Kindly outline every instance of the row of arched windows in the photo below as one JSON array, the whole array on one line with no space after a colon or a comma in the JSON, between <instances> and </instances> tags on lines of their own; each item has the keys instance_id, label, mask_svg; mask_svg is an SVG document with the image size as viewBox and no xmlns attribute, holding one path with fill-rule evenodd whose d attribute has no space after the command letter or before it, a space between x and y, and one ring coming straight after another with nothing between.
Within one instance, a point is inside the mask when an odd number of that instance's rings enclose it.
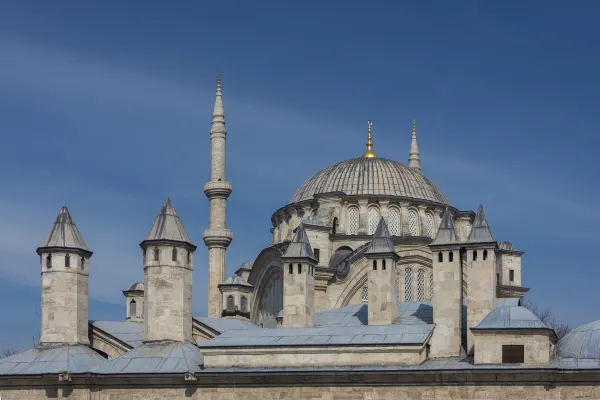
<instances>
[{"instance_id":1,"label":"row of arched windows","mask_svg":"<svg viewBox=\"0 0 600 400\"><path fill-rule=\"evenodd\" d=\"M408 231L411 236L415 236L426 235L433 238L434 232L434 218L432 214L428 212L425 215L424 227L422 232L419 220L419 215L416 209L408 209L407 223ZM358 234L359 228L360 215L358 207L354 206L349 206L346 215L347 234L354 235ZM389 208L388 222L388 228L391 235L396 236L402 235L401 216L400 209L393 207ZM378 207L370 206L367 212L367 233L373 235L381 217L380 211Z\"/></svg>"},{"instance_id":2,"label":"row of arched windows","mask_svg":"<svg viewBox=\"0 0 600 400\"><path fill-rule=\"evenodd\" d=\"M234 312L235 310L235 300L233 295L230 295L227 297L226 310L230 312ZM246 296L242 296L241 298L240 311L243 312L247 312L247 298Z\"/></svg>"},{"instance_id":3,"label":"row of arched windows","mask_svg":"<svg viewBox=\"0 0 600 400\"><path fill-rule=\"evenodd\" d=\"M310 276L314 276L314 266L310 265L308 265L308 273ZM294 272L294 268L293 264L290 263L288 266L288 272L289 274L293 274ZM302 264L297 264L297 273L300 274L302 273Z\"/></svg>"},{"instance_id":4,"label":"row of arched windows","mask_svg":"<svg viewBox=\"0 0 600 400\"><path fill-rule=\"evenodd\" d=\"M398 300L400 302L408 302L417 301L421 302L433 300L434 290L433 273L423 268L415 268L408 266L403 269L398 267L397 272ZM368 286L366 283L361 290L361 302L368 302ZM403 287L399 287L402 281L400 278L403 274ZM377 264L374 261L373 265L373 269L376 269Z\"/></svg>"},{"instance_id":5,"label":"row of arched windows","mask_svg":"<svg viewBox=\"0 0 600 400\"><path fill-rule=\"evenodd\" d=\"M179 253L178 249L177 247L173 247L171 251L171 260L175 262L178 261ZM161 250L158 248L156 246L153 250L153 261L159 261L160 259L160 254ZM191 261L191 252L188 250L186 254L186 262L189 264ZM146 258L146 254L144 252L144 259Z\"/></svg>"},{"instance_id":6,"label":"row of arched windows","mask_svg":"<svg viewBox=\"0 0 600 400\"><path fill-rule=\"evenodd\" d=\"M46 267L48 268L52 268L52 255L48 254L46 258ZM71 267L71 258L70 254L66 254L65 257L65 267ZM85 257L81 255L80 260L80 267L83 269L85 266Z\"/></svg>"}]
</instances>

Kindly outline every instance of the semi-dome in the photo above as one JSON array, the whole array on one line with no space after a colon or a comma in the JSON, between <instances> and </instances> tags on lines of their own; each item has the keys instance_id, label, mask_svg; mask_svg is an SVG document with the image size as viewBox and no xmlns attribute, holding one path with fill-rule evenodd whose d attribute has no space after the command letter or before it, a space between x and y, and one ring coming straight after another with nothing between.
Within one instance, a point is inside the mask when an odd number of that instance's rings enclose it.
<instances>
[{"instance_id":1,"label":"semi-dome","mask_svg":"<svg viewBox=\"0 0 600 400\"><path fill-rule=\"evenodd\" d=\"M579 327L570 332L559 341L557 352L558 356L563 358L586 359L600 359L600 321L595 321Z\"/></svg>"},{"instance_id":2,"label":"semi-dome","mask_svg":"<svg viewBox=\"0 0 600 400\"><path fill-rule=\"evenodd\" d=\"M382 196L400 197L427 201L444 205L448 205L448 200L438 188L418 170L409 167L397 161L383 158L368 158L363 157L349 159L332 165L318 172L304 183L296 192L289 203L295 203L311 199L316 195L330 193L341 192L347 195Z\"/></svg>"}]
</instances>

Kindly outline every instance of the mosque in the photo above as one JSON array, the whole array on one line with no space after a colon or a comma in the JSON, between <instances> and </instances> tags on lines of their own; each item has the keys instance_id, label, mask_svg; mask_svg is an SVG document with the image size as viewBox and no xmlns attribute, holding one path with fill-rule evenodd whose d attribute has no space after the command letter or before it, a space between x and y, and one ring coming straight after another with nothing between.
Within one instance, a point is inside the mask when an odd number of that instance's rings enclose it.
<instances>
[{"instance_id":1,"label":"mosque","mask_svg":"<svg viewBox=\"0 0 600 400\"><path fill-rule=\"evenodd\" d=\"M233 236L226 223L226 206L233 184L226 180L226 132L221 83L218 78L210 137L211 178L203 187L210 204L209 226L202 235L208 250L208 316L195 316L192 306L192 274L196 247L170 199L166 200L141 244L144 281L131 284L123 292L126 318L121 321L88 321L88 280L93 269L91 253L67 208L63 207L39 249L42 294L40 343L36 347L0 360L0 399L81 399L92 400L155 399L492 399L596 399L600 398L600 320L580 327L558 340L556 332L520 303L529 289L521 285L522 252L508 241L496 241L482 205L476 211L455 209L443 193L421 171L416 126L413 121L408 164L376 156L369 121L366 148L363 155L331 165L309 178L271 218L271 245L238 268L234 275L226 278L226 252Z\"/></svg>"}]
</instances>

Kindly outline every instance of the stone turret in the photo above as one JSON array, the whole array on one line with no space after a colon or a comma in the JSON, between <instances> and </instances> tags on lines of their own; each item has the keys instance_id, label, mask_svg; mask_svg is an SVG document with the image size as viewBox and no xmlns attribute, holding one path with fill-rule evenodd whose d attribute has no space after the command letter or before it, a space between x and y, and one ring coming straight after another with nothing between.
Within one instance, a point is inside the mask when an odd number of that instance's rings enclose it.
<instances>
[{"instance_id":1,"label":"stone turret","mask_svg":"<svg viewBox=\"0 0 600 400\"><path fill-rule=\"evenodd\" d=\"M396 263L400 258L395 251L387 226L383 217L382 217L379 222L370 245L364 255L369 260L368 271L368 325L389 325L398 322L398 292L396 281Z\"/></svg>"},{"instance_id":2,"label":"stone turret","mask_svg":"<svg viewBox=\"0 0 600 400\"><path fill-rule=\"evenodd\" d=\"M205 194L209 200L210 206L209 228L204 231L203 239L208 249L208 317L219 317L221 313L222 297L218 287L225 279L226 263L226 250L232 240L231 231L226 228L226 202L232 190L232 184L225 179L226 165L226 137L227 133L225 124L220 76L217 80L216 98L213 113L212 124L210 133L211 151L211 180L205 184L204 189Z\"/></svg>"},{"instance_id":3,"label":"stone turret","mask_svg":"<svg viewBox=\"0 0 600 400\"><path fill-rule=\"evenodd\" d=\"M469 329L475 326L488 315L495 305L496 295L496 257L495 255L497 244L491 232L482 206L480 206L477 213L468 239L464 246L467 251L467 298L468 302L467 311L467 351L470 355L473 351L474 339L472 331Z\"/></svg>"},{"instance_id":4,"label":"stone turret","mask_svg":"<svg viewBox=\"0 0 600 400\"><path fill-rule=\"evenodd\" d=\"M167 198L160 211L147 237L140 245L143 251L144 277L144 317L144 343L169 340L184 342L192 342L192 288L193 254L196 249L169 198Z\"/></svg>"},{"instance_id":5,"label":"stone turret","mask_svg":"<svg viewBox=\"0 0 600 400\"><path fill-rule=\"evenodd\" d=\"M126 299L126 320L136 322L142 322L144 319L144 282L135 282L122 292Z\"/></svg>"},{"instance_id":6,"label":"stone turret","mask_svg":"<svg viewBox=\"0 0 600 400\"><path fill-rule=\"evenodd\" d=\"M87 247L66 206L62 207L51 229L43 243L37 250L41 264L42 289L41 326L40 344L82 344L89 345L88 330L88 282L91 252Z\"/></svg>"},{"instance_id":7,"label":"stone turret","mask_svg":"<svg viewBox=\"0 0 600 400\"><path fill-rule=\"evenodd\" d=\"M250 313L249 306L251 303L254 286L250 284L245 280L237 275L233 275L228 278L218 286L223 296L222 316L224 317L248 320L250 319Z\"/></svg>"},{"instance_id":8,"label":"stone turret","mask_svg":"<svg viewBox=\"0 0 600 400\"><path fill-rule=\"evenodd\" d=\"M314 327L315 300L315 283L314 274L317 263L303 224L300 224L282 259L284 272L283 287L283 327Z\"/></svg>"},{"instance_id":9,"label":"stone turret","mask_svg":"<svg viewBox=\"0 0 600 400\"><path fill-rule=\"evenodd\" d=\"M455 357L461 355L463 290L463 276L460 247L461 247L450 210L446 208L435 239L429 246L432 252L434 293L433 302L433 317L435 328L430 342L431 348L431 357Z\"/></svg>"}]
</instances>

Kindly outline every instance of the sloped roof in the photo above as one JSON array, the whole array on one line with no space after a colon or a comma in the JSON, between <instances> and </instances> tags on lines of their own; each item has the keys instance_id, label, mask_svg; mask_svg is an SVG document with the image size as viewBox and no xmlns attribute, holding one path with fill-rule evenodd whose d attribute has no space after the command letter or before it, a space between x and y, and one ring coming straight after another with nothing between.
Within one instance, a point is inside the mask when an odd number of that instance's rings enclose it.
<instances>
[{"instance_id":1,"label":"sloped roof","mask_svg":"<svg viewBox=\"0 0 600 400\"><path fill-rule=\"evenodd\" d=\"M491 330L500 329L548 329L548 327L534 314L528 309L522 306L514 305L505 305L501 302L500 305L491 310L485 318L476 326L471 329L477 330L483 330L487 329Z\"/></svg>"},{"instance_id":2,"label":"sloped roof","mask_svg":"<svg viewBox=\"0 0 600 400\"><path fill-rule=\"evenodd\" d=\"M459 239L456 231L454 221L449 208L446 209L443 215L442 220L435 238L431 245L447 245L459 243Z\"/></svg>"},{"instance_id":3,"label":"sloped roof","mask_svg":"<svg viewBox=\"0 0 600 400\"><path fill-rule=\"evenodd\" d=\"M164 203L151 228L145 240L149 241L158 240L167 240L183 242L193 244L181 220L170 199L171 198L167 198Z\"/></svg>"},{"instance_id":4,"label":"sloped roof","mask_svg":"<svg viewBox=\"0 0 600 400\"><path fill-rule=\"evenodd\" d=\"M95 327L133 348L136 347L141 346L144 333L144 322L124 321L90 321L90 324Z\"/></svg>"},{"instance_id":5,"label":"sloped roof","mask_svg":"<svg viewBox=\"0 0 600 400\"><path fill-rule=\"evenodd\" d=\"M114 359L105 362L93 370L92 373L103 374L127 374L150 373L179 373L184 374L188 372L200 372L203 362L203 358L202 354L195 345L187 343L175 342L162 342L160 343L147 343L135 348L128 352Z\"/></svg>"},{"instance_id":6,"label":"sloped roof","mask_svg":"<svg viewBox=\"0 0 600 400\"><path fill-rule=\"evenodd\" d=\"M237 285L242 286L253 287L253 285L249 284L247 281L240 277L236 275L234 275L229 277L219 285Z\"/></svg>"},{"instance_id":7,"label":"sloped roof","mask_svg":"<svg viewBox=\"0 0 600 400\"><path fill-rule=\"evenodd\" d=\"M381 217L370 244L364 255L373 254L382 254L389 253L396 254L395 249L388 230L387 225L383 217Z\"/></svg>"},{"instance_id":8,"label":"sloped roof","mask_svg":"<svg viewBox=\"0 0 600 400\"><path fill-rule=\"evenodd\" d=\"M195 320L204 325L219 333L223 333L230 330L243 329L260 329L255 325L249 321L227 318L221 318L199 317L194 317Z\"/></svg>"},{"instance_id":9,"label":"sloped roof","mask_svg":"<svg viewBox=\"0 0 600 400\"><path fill-rule=\"evenodd\" d=\"M353 326L368 325L368 303L364 303L359 305L354 305L337 308L315 313L315 326L326 327L343 326L348 327ZM427 302L400 302L398 306L399 324L404 324L408 325L417 324L433 324L433 309L431 303Z\"/></svg>"},{"instance_id":10,"label":"sloped roof","mask_svg":"<svg viewBox=\"0 0 600 400\"><path fill-rule=\"evenodd\" d=\"M70 373L82 373L87 372L107 361L106 359L92 349L87 346L81 345L46 345L44 346L39 346L0 360L0 375L58 374L63 371L67 371Z\"/></svg>"},{"instance_id":11,"label":"sloped roof","mask_svg":"<svg viewBox=\"0 0 600 400\"><path fill-rule=\"evenodd\" d=\"M495 242L486 218L484 210L482 205L480 205L478 210L470 233L468 238L467 243L491 243Z\"/></svg>"},{"instance_id":12,"label":"sloped roof","mask_svg":"<svg viewBox=\"0 0 600 400\"><path fill-rule=\"evenodd\" d=\"M63 206L59 212L53 225L42 244L41 243L40 248L51 247L58 247L78 249L89 251L89 250L82 237L77 227L66 206Z\"/></svg>"},{"instance_id":13,"label":"sloped roof","mask_svg":"<svg viewBox=\"0 0 600 400\"><path fill-rule=\"evenodd\" d=\"M289 245L282 258L306 258L311 260L315 263L318 263L315 257L307 235L305 230L303 224L300 224L297 229L292 240Z\"/></svg>"},{"instance_id":14,"label":"sloped roof","mask_svg":"<svg viewBox=\"0 0 600 400\"><path fill-rule=\"evenodd\" d=\"M298 346L333 346L378 344L401 345L422 345L430 335L433 329L433 325L425 324L419 324L409 325L397 324L387 326L363 325L354 327L350 330L346 327L283 328L269 329L233 330L223 333L215 338L200 344L199 348L247 347Z\"/></svg>"}]
</instances>

